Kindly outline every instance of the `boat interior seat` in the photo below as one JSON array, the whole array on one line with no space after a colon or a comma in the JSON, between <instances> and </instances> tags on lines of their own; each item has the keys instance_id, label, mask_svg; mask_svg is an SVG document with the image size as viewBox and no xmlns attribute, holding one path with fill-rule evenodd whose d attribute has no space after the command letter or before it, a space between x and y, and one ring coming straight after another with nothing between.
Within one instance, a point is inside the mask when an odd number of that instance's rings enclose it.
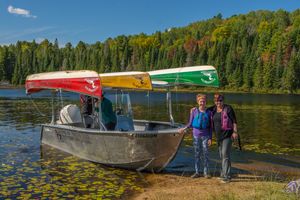
<instances>
[{"instance_id":1,"label":"boat interior seat","mask_svg":"<svg viewBox=\"0 0 300 200\"><path fill-rule=\"evenodd\" d=\"M130 131L134 130L134 128L133 119L127 116L123 115L117 115L117 123L115 129L115 130L120 131Z\"/></svg>"},{"instance_id":2,"label":"boat interior seat","mask_svg":"<svg viewBox=\"0 0 300 200\"><path fill-rule=\"evenodd\" d=\"M83 119L84 127L87 128L91 128L93 125L94 120L92 116L90 115L83 115Z\"/></svg>"},{"instance_id":3,"label":"boat interior seat","mask_svg":"<svg viewBox=\"0 0 300 200\"><path fill-rule=\"evenodd\" d=\"M58 122L60 124L70 124L79 123L83 123L82 117L81 114L80 109L77 105L73 104L68 104L70 105L67 105L61 109Z\"/></svg>"},{"instance_id":4,"label":"boat interior seat","mask_svg":"<svg viewBox=\"0 0 300 200\"><path fill-rule=\"evenodd\" d=\"M156 129L154 128L158 125L156 123L148 122L150 123L146 123L145 126L145 131L151 131Z\"/></svg>"},{"instance_id":5,"label":"boat interior seat","mask_svg":"<svg viewBox=\"0 0 300 200\"><path fill-rule=\"evenodd\" d=\"M100 129L99 128L102 130L106 130L106 128L104 128L104 124L101 122L100 124L99 121L98 115L83 115L83 126L86 128Z\"/></svg>"}]
</instances>

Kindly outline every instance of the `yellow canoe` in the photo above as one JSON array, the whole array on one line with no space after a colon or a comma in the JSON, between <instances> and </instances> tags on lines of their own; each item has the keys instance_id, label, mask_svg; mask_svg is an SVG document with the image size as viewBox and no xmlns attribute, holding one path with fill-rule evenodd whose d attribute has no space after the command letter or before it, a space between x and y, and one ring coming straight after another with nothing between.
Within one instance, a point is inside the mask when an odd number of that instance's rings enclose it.
<instances>
[{"instance_id":1,"label":"yellow canoe","mask_svg":"<svg viewBox=\"0 0 300 200\"><path fill-rule=\"evenodd\" d=\"M148 90L152 90L152 84L151 79L148 73L146 72L117 72L115 73L105 73L99 74L101 82L102 87L123 88L133 89Z\"/></svg>"}]
</instances>

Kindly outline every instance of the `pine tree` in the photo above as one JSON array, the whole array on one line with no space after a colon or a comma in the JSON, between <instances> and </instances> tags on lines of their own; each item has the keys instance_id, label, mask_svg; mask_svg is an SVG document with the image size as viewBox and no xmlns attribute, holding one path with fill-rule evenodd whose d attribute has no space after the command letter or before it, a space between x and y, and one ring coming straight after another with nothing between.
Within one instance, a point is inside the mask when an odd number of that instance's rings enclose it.
<instances>
[{"instance_id":1,"label":"pine tree","mask_svg":"<svg viewBox=\"0 0 300 200\"><path fill-rule=\"evenodd\" d=\"M6 57L5 53L4 48L1 48L0 46L0 81L5 80L6 77L5 72L5 57Z\"/></svg>"},{"instance_id":2,"label":"pine tree","mask_svg":"<svg viewBox=\"0 0 300 200\"><path fill-rule=\"evenodd\" d=\"M257 64L257 66L254 72L253 80L254 88L257 89L262 89L263 81L262 74L263 70L262 69L262 64L260 59Z\"/></svg>"},{"instance_id":3,"label":"pine tree","mask_svg":"<svg viewBox=\"0 0 300 200\"><path fill-rule=\"evenodd\" d=\"M15 50L15 47L12 45L11 44L8 48L7 53L8 51L7 55L6 64L5 62L6 70L7 79L11 84L12 82L12 78L14 70L16 59L15 52L14 54Z\"/></svg>"},{"instance_id":4,"label":"pine tree","mask_svg":"<svg viewBox=\"0 0 300 200\"><path fill-rule=\"evenodd\" d=\"M295 70L296 84L296 88L299 89L300 89L300 51L298 50L296 61L295 66Z\"/></svg>"},{"instance_id":5,"label":"pine tree","mask_svg":"<svg viewBox=\"0 0 300 200\"><path fill-rule=\"evenodd\" d=\"M55 71L61 69L62 64L61 59L62 61L61 54L59 47L58 39L56 37L53 47L53 51L54 69Z\"/></svg>"},{"instance_id":6,"label":"pine tree","mask_svg":"<svg viewBox=\"0 0 300 200\"><path fill-rule=\"evenodd\" d=\"M112 55L112 61L111 72L116 72L120 71L120 66L119 51L119 47L117 46L115 47L114 47Z\"/></svg>"},{"instance_id":7,"label":"pine tree","mask_svg":"<svg viewBox=\"0 0 300 200\"><path fill-rule=\"evenodd\" d=\"M87 69L87 46L84 42L80 41L75 48L75 59L76 65L75 69L79 70L82 69Z\"/></svg>"},{"instance_id":8,"label":"pine tree","mask_svg":"<svg viewBox=\"0 0 300 200\"><path fill-rule=\"evenodd\" d=\"M283 52L281 43L279 43L277 47L276 53L275 55L274 72L274 80L273 87L277 89L280 89L281 85L281 81L284 67L283 64Z\"/></svg>"},{"instance_id":9,"label":"pine tree","mask_svg":"<svg viewBox=\"0 0 300 200\"><path fill-rule=\"evenodd\" d=\"M263 88L266 89L272 89L273 87L274 79L275 75L274 73L275 71L273 66L272 65L271 60L270 60L264 64L263 67Z\"/></svg>"},{"instance_id":10,"label":"pine tree","mask_svg":"<svg viewBox=\"0 0 300 200\"><path fill-rule=\"evenodd\" d=\"M288 92L293 93L297 86L296 69L296 65L299 64L298 59L297 57L295 47L292 52L290 60L287 67L285 67L284 71L283 80L282 78L283 89L289 90L288 91Z\"/></svg>"}]
</instances>

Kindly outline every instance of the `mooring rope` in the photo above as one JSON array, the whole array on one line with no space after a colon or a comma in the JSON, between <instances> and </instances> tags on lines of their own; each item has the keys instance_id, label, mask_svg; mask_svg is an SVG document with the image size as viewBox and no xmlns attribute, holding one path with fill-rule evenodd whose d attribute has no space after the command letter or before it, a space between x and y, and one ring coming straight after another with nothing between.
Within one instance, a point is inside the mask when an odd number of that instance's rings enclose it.
<instances>
[{"instance_id":1,"label":"mooring rope","mask_svg":"<svg viewBox=\"0 0 300 200\"><path fill-rule=\"evenodd\" d=\"M33 104L35 108L41 116L48 116L46 115L40 111L32 98L31 94L30 96L29 94L30 98L30 99Z\"/></svg>"}]
</instances>

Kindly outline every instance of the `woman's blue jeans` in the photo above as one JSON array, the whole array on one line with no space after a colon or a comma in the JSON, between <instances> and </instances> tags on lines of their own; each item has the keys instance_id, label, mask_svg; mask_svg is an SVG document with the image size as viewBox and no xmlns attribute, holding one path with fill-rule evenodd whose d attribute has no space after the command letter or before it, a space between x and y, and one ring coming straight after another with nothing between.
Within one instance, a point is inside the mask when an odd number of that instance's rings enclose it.
<instances>
[{"instance_id":1,"label":"woman's blue jeans","mask_svg":"<svg viewBox=\"0 0 300 200\"><path fill-rule=\"evenodd\" d=\"M204 167L203 172L204 175L208 175L209 164L208 151L208 144L209 136L202 136L198 137L194 137L193 139L194 139L193 143L195 152L195 169L196 173L199 173L200 171L200 162L202 162Z\"/></svg>"}]
</instances>

